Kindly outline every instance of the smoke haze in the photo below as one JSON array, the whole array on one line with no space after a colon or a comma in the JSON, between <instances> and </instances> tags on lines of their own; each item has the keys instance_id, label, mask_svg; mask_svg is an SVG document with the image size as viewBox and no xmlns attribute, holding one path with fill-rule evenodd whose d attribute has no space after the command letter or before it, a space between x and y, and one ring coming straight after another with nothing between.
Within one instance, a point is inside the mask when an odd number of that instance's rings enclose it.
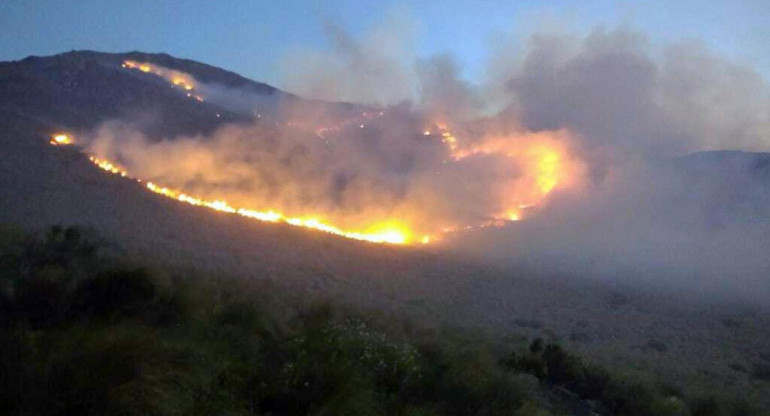
<instances>
[{"instance_id":1,"label":"smoke haze","mask_svg":"<svg viewBox=\"0 0 770 416\"><path fill-rule=\"evenodd\" d=\"M322 109L311 113L295 104L281 103L277 121L224 126L209 137L179 137L153 142L133 127L117 121L104 124L88 140L88 152L119 163L133 175L197 195L255 209L272 209L298 216L317 217L343 228L368 231L391 227L409 229L411 243L429 236L438 246L504 264L524 264L545 272L678 287L705 293L759 300L770 293L770 156L735 152L692 154L701 151L725 149L767 151L770 146L770 95L766 81L752 70L714 55L701 45L690 42L655 49L640 32L599 28L586 36L534 34L522 45L496 45L485 84L475 85L459 78L460 63L448 54L418 59L412 49L414 22L389 21L357 40L332 24L326 26L332 51L296 51L285 58L285 87L303 97L363 104L353 117L341 118ZM216 100L245 110L255 105L249 94L219 90L207 93Z\"/></svg>"}]
</instances>

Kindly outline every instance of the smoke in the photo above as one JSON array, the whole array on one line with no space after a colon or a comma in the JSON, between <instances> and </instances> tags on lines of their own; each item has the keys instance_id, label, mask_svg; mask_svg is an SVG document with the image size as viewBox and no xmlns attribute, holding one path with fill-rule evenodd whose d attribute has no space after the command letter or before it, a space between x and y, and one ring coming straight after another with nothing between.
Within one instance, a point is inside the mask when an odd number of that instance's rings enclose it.
<instances>
[{"instance_id":1,"label":"smoke","mask_svg":"<svg viewBox=\"0 0 770 416\"><path fill-rule=\"evenodd\" d=\"M460 122L466 122L478 117L483 108L483 99L478 91L469 82L459 79L459 66L450 54L443 54L417 61L417 72L419 83L419 92L420 106L432 119L449 120Z\"/></svg>"},{"instance_id":2,"label":"smoke","mask_svg":"<svg viewBox=\"0 0 770 416\"><path fill-rule=\"evenodd\" d=\"M415 58L412 41L416 26L415 22L403 15L392 15L381 24L370 31L361 39L355 39L334 23L326 23L325 31L332 48L329 53L301 49L287 55L283 62L284 74L284 87L306 98L340 102L352 102L378 106L392 105L403 101L415 99L416 86L413 64Z\"/></svg>"},{"instance_id":3,"label":"smoke","mask_svg":"<svg viewBox=\"0 0 770 416\"><path fill-rule=\"evenodd\" d=\"M619 153L655 157L680 154L691 151L736 148L760 150L768 148L768 87L758 74L709 54L705 48L697 44L678 44L662 50L662 59L657 60L642 34L627 31L598 29L589 35L575 48L573 39L535 36L520 68L506 82L505 86L518 106L523 124L533 130L567 127L583 136L588 150L611 148Z\"/></svg>"},{"instance_id":4,"label":"smoke","mask_svg":"<svg viewBox=\"0 0 770 416\"><path fill-rule=\"evenodd\" d=\"M467 253L469 249L482 258L512 265L524 265L541 273L594 278L625 285L664 287L668 289L685 289L691 294L706 295L765 303L769 292L767 277L770 262L765 254L770 247L770 156L731 153L699 154L672 162L653 164L634 164L612 169L601 184L592 186L582 194L563 193L552 198L551 203L534 218L506 228L466 234L449 243L455 249Z\"/></svg>"},{"instance_id":5,"label":"smoke","mask_svg":"<svg viewBox=\"0 0 770 416\"><path fill-rule=\"evenodd\" d=\"M502 230L490 230L454 242L455 248L468 252L468 246L484 257L527 265L548 273L597 277L627 283L653 283L712 295L764 301L770 293L768 249L770 245L770 156L737 152L691 154L709 150L732 149L767 151L770 146L770 96L766 82L756 72L718 57L697 43L682 43L655 51L641 33L599 28L584 38L538 35L532 37L523 55L512 62L494 58L496 82L509 104L509 112L531 131L565 129L576 135L580 155L589 167L591 184L577 192L556 192L536 218Z\"/></svg>"},{"instance_id":6,"label":"smoke","mask_svg":"<svg viewBox=\"0 0 770 416\"><path fill-rule=\"evenodd\" d=\"M459 78L459 64L448 54L418 59L410 46L413 23L389 22L358 39L328 24L331 52L301 51L286 57L286 87L306 97L376 106L311 105L299 100L281 103L282 121L223 126L209 137L176 137L154 143L132 127L116 121L102 125L89 141L88 150L99 157L115 161L134 175L202 197L225 200L236 206L316 218L345 229L372 233L389 227L408 231L410 243L429 238L443 248L509 265L524 265L549 273L671 286L756 299L770 294L768 250L770 246L770 156L738 152L694 153L722 149L763 151L770 147L770 94L765 80L753 71L714 55L696 42L654 48L640 32L599 28L586 36L535 34L522 46L499 44L490 59L489 80L477 86ZM215 102L246 107L254 105L243 94L224 91L217 94Z\"/></svg>"},{"instance_id":7,"label":"smoke","mask_svg":"<svg viewBox=\"0 0 770 416\"><path fill-rule=\"evenodd\" d=\"M207 199L224 200L236 207L279 212L291 217L313 218L346 230L371 233L393 228L407 232L410 242L438 235L441 231L485 223L496 215L540 196L538 178L530 173L540 154L527 154L528 146L556 145L569 139L566 132L510 132L507 136L481 138L474 146L483 143L491 147L458 158L444 141L446 137L439 134L424 134L424 120L410 109L392 108L367 118L366 124L347 124L323 130L285 124L264 123L225 125L208 137L180 137L153 142L132 126L117 121L103 124L90 140L88 151L100 158L113 161L136 177Z\"/></svg>"}]
</instances>

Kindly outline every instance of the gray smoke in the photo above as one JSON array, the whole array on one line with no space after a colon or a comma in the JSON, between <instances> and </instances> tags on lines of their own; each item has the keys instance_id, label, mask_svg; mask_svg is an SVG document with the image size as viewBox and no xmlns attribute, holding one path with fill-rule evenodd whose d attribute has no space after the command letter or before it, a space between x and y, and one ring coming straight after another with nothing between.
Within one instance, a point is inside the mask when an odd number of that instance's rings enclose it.
<instances>
[{"instance_id":1,"label":"gray smoke","mask_svg":"<svg viewBox=\"0 0 770 416\"><path fill-rule=\"evenodd\" d=\"M509 104L509 114L531 130L566 128L577 135L583 159L589 162L591 184L582 191L555 192L548 205L536 218L502 230L486 230L477 234L478 241L468 244L467 235L462 245L477 248L478 255L527 265L549 273L599 277L614 281L654 283L707 293L764 301L770 293L770 155L734 152L688 155L694 152L725 149L764 151L770 150L770 95L766 81L754 71L713 55L697 42L670 46L661 52L653 50L642 34L621 30L598 29L584 38L533 35L523 56L513 62L497 59L493 73L508 75L498 80Z\"/></svg>"},{"instance_id":2,"label":"gray smoke","mask_svg":"<svg viewBox=\"0 0 770 416\"><path fill-rule=\"evenodd\" d=\"M690 42L656 49L638 31L597 29L586 36L534 34L523 48L496 44L487 82L477 86L459 78L459 65L450 54L417 59L411 48L411 23L389 22L358 40L332 25L326 27L332 46L331 52L295 51L285 59L287 88L311 98L386 106L380 109L360 107L360 114L317 129L329 120L326 109L280 106L298 126L226 126L207 138L181 138L153 143L119 122L106 125L94 136L90 149L98 155L119 161L138 176L209 197L223 198L244 206L263 207L306 214L321 213L334 223L355 228L376 220L396 219L421 233L439 229L444 225L480 224L505 208L501 196L527 191L521 181L532 166L525 160L504 152L480 152L456 161L433 127L439 122L448 126L457 138L461 150L492 144L513 150L542 135L564 142L572 155L585 163L585 170L574 170L574 186L558 187L519 223L449 233L440 247L507 265L525 265L545 273L683 288L690 291L758 300L770 294L770 156L738 152L694 153L722 149L766 151L770 148L770 94L766 81L756 72L710 53L704 46ZM237 94L221 93L216 100L242 102Z\"/></svg>"},{"instance_id":3,"label":"gray smoke","mask_svg":"<svg viewBox=\"0 0 770 416\"><path fill-rule=\"evenodd\" d=\"M319 99L329 101L362 103L367 105L386 106L415 98L416 81L414 75L413 64L415 57L411 43L415 29L415 23L404 16L392 16L370 31L361 39L355 39L334 23L326 23L325 31L332 48L329 53L303 49L288 53L283 63L284 78L284 87L306 98Z\"/></svg>"}]
</instances>

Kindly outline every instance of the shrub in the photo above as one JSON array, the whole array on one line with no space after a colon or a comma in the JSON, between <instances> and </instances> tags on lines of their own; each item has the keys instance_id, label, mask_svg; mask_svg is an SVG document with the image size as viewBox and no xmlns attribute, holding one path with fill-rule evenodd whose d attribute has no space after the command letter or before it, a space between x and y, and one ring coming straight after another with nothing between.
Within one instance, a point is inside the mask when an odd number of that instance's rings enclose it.
<instances>
[{"instance_id":1,"label":"shrub","mask_svg":"<svg viewBox=\"0 0 770 416\"><path fill-rule=\"evenodd\" d=\"M33 239L26 244L20 259L20 270L23 277L34 277L39 269L49 266L58 266L67 271L68 277L81 277L91 269L95 263L99 245L95 237L91 236L89 232L84 231L78 227L63 228L59 226L52 226L42 238Z\"/></svg>"},{"instance_id":2,"label":"shrub","mask_svg":"<svg viewBox=\"0 0 770 416\"><path fill-rule=\"evenodd\" d=\"M770 382L770 364L766 364L755 364L751 371L751 377L758 380Z\"/></svg>"},{"instance_id":3,"label":"shrub","mask_svg":"<svg viewBox=\"0 0 770 416\"><path fill-rule=\"evenodd\" d=\"M541 338L537 338L530 344L529 349L530 353L535 354L539 354L543 349L543 341Z\"/></svg>"},{"instance_id":4,"label":"shrub","mask_svg":"<svg viewBox=\"0 0 770 416\"><path fill-rule=\"evenodd\" d=\"M609 384L602 400L604 406L610 410L613 414L627 416L646 416L655 414L651 407L652 403L656 398L652 390L641 384L632 381L619 379L621 380L613 380Z\"/></svg>"},{"instance_id":5,"label":"shrub","mask_svg":"<svg viewBox=\"0 0 770 416\"><path fill-rule=\"evenodd\" d=\"M0 331L0 371L0 414L14 414L20 406L20 402L19 398L23 397L24 391L27 386L27 377L25 373L28 369L25 365L25 354L26 346L19 332L4 331Z\"/></svg>"},{"instance_id":6,"label":"shrub","mask_svg":"<svg viewBox=\"0 0 770 416\"><path fill-rule=\"evenodd\" d=\"M558 345L539 339L500 360L497 349L473 333L413 329L393 319L325 303L310 307L278 303L277 290L218 278L173 280L161 287L145 269L121 268L100 272L106 264L95 256L88 236L80 230L53 227L46 237L25 245L23 250L5 252L1 265L13 290L4 292L10 325L0 327L0 414L148 414L397 415L412 416L459 415L486 415L546 416L552 414L589 414L597 412L607 416L688 415L680 390L663 385L653 387L615 377L601 367L588 365ZM691 416L742 416L758 414L744 402L730 402L709 398L690 402ZM754 368L755 378L765 378L762 366Z\"/></svg>"},{"instance_id":7,"label":"shrub","mask_svg":"<svg viewBox=\"0 0 770 416\"><path fill-rule=\"evenodd\" d=\"M549 344L543 349L542 358L545 364L547 374L546 379L550 384L567 385L571 386L579 381L581 365L577 358L568 354L558 344Z\"/></svg>"},{"instance_id":8,"label":"shrub","mask_svg":"<svg viewBox=\"0 0 770 416\"><path fill-rule=\"evenodd\" d=\"M442 398L448 404L444 414L464 415L471 414L498 415L509 415L517 411L524 403L525 395L523 390L515 383L513 378L507 376L497 367L489 354L482 351L472 351L463 352L453 357L443 376L443 380L441 384L442 392Z\"/></svg>"},{"instance_id":9,"label":"shrub","mask_svg":"<svg viewBox=\"0 0 770 416\"><path fill-rule=\"evenodd\" d=\"M666 398L659 398L653 401L651 405L651 414L658 416L690 416L689 410L684 402L675 397L670 397Z\"/></svg>"},{"instance_id":10,"label":"shrub","mask_svg":"<svg viewBox=\"0 0 770 416\"><path fill-rule=\"evenodd\" d=\"M58 324L63 320L66 307L66 295L68 283L66 279L66 272L63 268L56 266L49 266L39 270L34 278L20 280L17 284L12 309L14 314L24 321L36 327L45 327Z\"/></svg>"},{"instance_id":11,"label":"shrub","mask_svg":"<svg viewBox=\"0 0 770 416\"><path fill-rule=\"evenodd\" d=\"M75 316L84 316L105 317L109 316L124 317L134 316L142 312L153 301L156 291L155 285L149 273L143 269L118 269L100 274L93 278L81 282L74 292L72 303L72 311Z\"/></svg>"},{"instance_id":12,"label":"shrub","mask_svg":"<svg viewBox=\"0 0 770 416\"><path fill-rule=\"evenodd\" d=\"M724 414L722 407L717 399L713 396L708 396L695 399L690 405L691 411L691 416L719 416Z\"/></svg>"}]
</instances>

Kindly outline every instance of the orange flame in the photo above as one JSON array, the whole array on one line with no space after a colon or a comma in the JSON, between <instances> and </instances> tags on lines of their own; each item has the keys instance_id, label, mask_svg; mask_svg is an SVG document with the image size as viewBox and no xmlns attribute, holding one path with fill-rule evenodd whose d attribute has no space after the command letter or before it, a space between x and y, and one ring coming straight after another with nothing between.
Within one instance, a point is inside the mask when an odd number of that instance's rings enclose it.
<instances>
[{"instance_id":1,"label":"orange flame","mask_svg":"<svg viewBox=\"0 0 770 416\"><path fill-rule=\"evenodd\" d=\"M143 63L127 60L122 63L122 68L137 69L145 73L151 73L163 78L174 86L180 88L186 92L187 97L193 98L200 102L204 102L204 98L201 95L192 93L195 89L196 82L192 76L183 72L173 70L149 63Z\"/></svg>"},{"instance_id":2,"label":"orange flame","mask_svg":"<svg viewBox=\"0 0 770 416\"><path fill-rule=\"evenodd\" d=\"M49 142L51 144L57 146L61 146L73 144L74 142L70 136L66 134L57 134L52 136Z\"/></svg>"},{"instance_id":3,"label":"orange flame","mask_svg":"<svg viewBox=\"0 0 770 416\"><path fill-rule=\"evenodd\" d=\"M300 216L289 214L276 209L255 209L231 204L234 199L208 199L187 194L181 191L151 182L144 183L144 188L153 193L191 205L271 223L283 223L320 231L352 239L376 243L403 244L428 244L441 240L443 234L476 228L497 227L527 218L531 213L528 209L545 203L549 195L556 190L580 185L585 169L583 163L571 155L569 146L571 138L567 131L531 133L515 133L483 136L470 142L456 136L444 124L435 124L421 133L429 140L441 140L448 154L446 162L458 161L477 155L492 155L510 159L519 169L514 177L501 178L500 194L496 195L495 206L490 208L489 216L483 219L460 221L449 220L445 223L431 225L432 229L419 229L410 226L421 223L414 218L427 218L426 213L421 213L412 207L397 214L387 213L374 222L367 216L360 222L347 222L346 218L304 213ZM91 155L89 160L104 171L127 178L131 178L127 170L114 162ZM75 141L66 134L57 134L51 137L50 144L58 146L71 144ZM374 116L364 113L356 122L380 116L381 112ZM345 128L347 122L323 131L332 131L336 128ZM342 229L340 225L345 222L353 229ZM328 218L336 218L337 225L331 223ZM140 178L132 178L138 182L143 182ZM128 62L124 65L139 65Z\"/></svg>"},{"instance_id":4,"label":"orange flame","mask_svg":"<svg viewBox=\"0 0 770 416\"><path fill-rule=\"evenodd\" d=\"M445 144L452 158L456 161L478 154L499 154L510 158L524 168L521 177L512 182L510 191L502 198L506 207L494 217L511 221L518 221L524 218L524 210L541 204L554 189L579 186L586 168L581 161L571 156L569 149L569 135L568 131L546 132L487 136L472 145L463 146L444 123L438 122L434 124L440 132L441 141ZM430 130L426 130L422 133L428 137L434 133ZM481 225L483 226L496 225L496 220Z\"/></svg>"},{"instance_id":5,"label":"orange flame","mask_svg":"<svg viewBox=\"0 0 770 416\"><path fill-rule=\"evenodd\" d=\"M412 235L409 229L397 221L390 221L373 225L364 231L346 231L313 217L288 217L282 213L271 210L262 211L245 208L237 208L222 200L210 200L188 195L180 191L161 186L148 181L145 186L147 190L166 197L195 206L203 207L218 211L237 215L265 222L282 222L292 225L316 230L352 239L376 243L407 244L412 242ZM129 177L127 171L112 162L92 156L88 159L102 170L124 177ZM137 178L136 182L143 182Z\"/></svg>"}]
</instances>

